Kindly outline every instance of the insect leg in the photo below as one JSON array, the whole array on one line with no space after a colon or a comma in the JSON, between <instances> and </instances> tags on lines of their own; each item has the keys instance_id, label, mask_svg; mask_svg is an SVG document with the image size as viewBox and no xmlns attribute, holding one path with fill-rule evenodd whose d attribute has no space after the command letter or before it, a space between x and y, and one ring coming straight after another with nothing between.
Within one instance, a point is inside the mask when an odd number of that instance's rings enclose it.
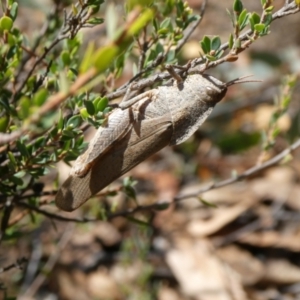
<instances>
[{"instance_id":1,"label":"insect leg","mask_svg":"<svg viewBox=\"0 0 300 300\"><path fill-rule=\"evenodd\" d=\"M151 100L153 95L154 95L154 90L149 90L128 100L122 101L119 105L119 107L123 110L128 108L134 104L142 100Z\"/></svg>"},{"instance_id":2,"label":"insect leg","mask_svg":"<svg viewBox=\"0 0 300 300\"><path fill-rule=\"evenodd\" d=\"M121 103L124 102L128 101L130 98L130 94L132 90L132 88L134 84L134 82L132 82L128 87L124 96L121 102Z\"/></svg>"},{"instance_id":3,"label":"insect leg","mask_svg":"<svg viewBox=\"0 0 300 300\"><path fill-rule=\"evenodd\" d=\"M166 63L165 68L169 73L177 82L178 85L182 83L187 74L188 71L191 66L191 62L190 62L185 66L175 65L171 65L167 64ZM180 74L178 74L175 70L175 68L181 70Z\"/></svg>"},{"instance_id":4,"label":"insect leg","mask_svg":"<svg viewBox=\"0 0 300 300\"><path fill-rule=\"evenodd\" d=\"M169 73L177 82L179 84L183 82L183 78L177 73L176 72L172 65L166 65L165 67L166 69Z\"/></svg>"}]
</instances>

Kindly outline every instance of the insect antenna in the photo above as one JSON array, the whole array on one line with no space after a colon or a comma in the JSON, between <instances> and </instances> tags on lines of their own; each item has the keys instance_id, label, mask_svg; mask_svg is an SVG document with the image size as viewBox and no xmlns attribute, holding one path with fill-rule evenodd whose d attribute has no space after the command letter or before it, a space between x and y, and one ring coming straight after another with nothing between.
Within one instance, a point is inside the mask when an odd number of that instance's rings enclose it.
<instances>
[{"instance_id":1,"label":"insect antenna","mask_svg":"<svg viewBox=\"0 0 300 300\"><path fill-rule=\"evenodd\" d=\"M246 78L248 78L254 75L245 75L247 76L240 77L230 81L226 83L225 84L226 87L228 87L235 84L243 83L258 82L263 82L260 80L254 80L256 79L250 80L246 80Z\"/></svg>"}]
</instances>

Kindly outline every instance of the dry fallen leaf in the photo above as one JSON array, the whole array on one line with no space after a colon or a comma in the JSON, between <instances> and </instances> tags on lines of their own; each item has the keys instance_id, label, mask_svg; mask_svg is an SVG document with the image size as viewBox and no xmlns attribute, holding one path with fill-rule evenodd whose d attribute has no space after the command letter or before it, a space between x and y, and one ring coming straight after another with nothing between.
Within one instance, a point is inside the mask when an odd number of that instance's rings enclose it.
<instances>
[{"instance_id":1,"label":"dry fallen leaf","mask_svg":"<svg viewBox=\"0 0 300 300\"><path fill-rule=\"evenodd\" d=\"M192 220L188 226L187 225L187 230L192 236L196 237L203 236L207 236L215 233L226 225L236 219L240 215L250 208L256 202L251 199L243 199L240 204L237 204L229 207L223 208L216 208L213 212L212 217L208 220Z\"/></svg>"},{"instance_id":2,"label":"dry fallen leaf","mask_svg":"<svg viewBox=\"0 0 300 300\"><path fill-rule=\"evenodd\" d=\"M271 259L273 260L268 260L265 265L266 268L264 280L271 282L275 284L288 284L299 283L300 281L300 268L294 264L293 264L287 261L289 260L283 259Z\"/></svg>"},{"instance_id":3,"label":"dry fallen leaf","mask_svg":"<svg viewBox=\"0 0 300 300\"><path fill-rule=\"evenodd\" d=\"M256 283L260 280L264 273L264 265L249 252L242 249L234 245L230 245L216 250L218 257L222 259L222 261L226 262L229 266L239 274L243 284L247 286L252 285Z\"/></svg>"},{"instance_id":4,"label":"dry fallen leaf","mask_svg":"<svg viewBox=\"0 0 300 300\"><path fill-rule=\"evenodd\" d=\"M107 271L103 270L99 270L96 272L94 272L88 276L87 281L87 289L91 297L91 298L106 299L121 299L121 294L119 288L117 284Z\"/></svg>"},{"instance_id":5,"label":"dry fallen leaf","mask_svg":"<svg viewBox=\"0 0 300 300\"><path fill-rule=\"evenodd\" d=\"M274 231L267 231L265 232L250 233L240 238L240 242L259 247L269 247L285 249L296 252L300 252L300 231L296 232L288 233L281 233Z\"/></svg>"},{"instance_id":6,"label":"dry fallen leaf","mask_svg":"<svg viewBox=\"0 0 300 300\"><path fill-rule=\"evenodd\" d=\"M247 299L238 276L226 265L219 260L214 253L210 243L204 239L200 239L193 241L186 239L178 239L176 242L176 246L168 251L166 255L166 261L177 279L184 294L194 299L209 300L245 300Z\"/></svg>"}]
</instances>

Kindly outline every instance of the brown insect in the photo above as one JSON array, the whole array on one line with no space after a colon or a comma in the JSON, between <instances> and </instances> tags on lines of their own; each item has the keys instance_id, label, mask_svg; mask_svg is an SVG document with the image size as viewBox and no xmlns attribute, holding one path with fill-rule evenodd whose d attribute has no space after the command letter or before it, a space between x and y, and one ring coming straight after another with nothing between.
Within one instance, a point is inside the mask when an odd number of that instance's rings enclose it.
<instances>
[{"instance_id":1,"label":"brown insect","mask_svg":"<svg viewBox=\"0 0 300 300\"><path fill-rule=\"evenodd\" d=\"M99 128L83 154L77 158L69 176L56 195L56 205L63 210L68 211L75 210L103 188L164 147L170 145L177 145L188 139L199 127L211 113L214 107L225 95L227 91L227 87L233 84L244 82L242 78L224 83L210 75L194 74L189 76L183 81L174 81L174 84L162 86L148 91L121 103L109 116L105 125Z\"/></svg>"}]
</instances>

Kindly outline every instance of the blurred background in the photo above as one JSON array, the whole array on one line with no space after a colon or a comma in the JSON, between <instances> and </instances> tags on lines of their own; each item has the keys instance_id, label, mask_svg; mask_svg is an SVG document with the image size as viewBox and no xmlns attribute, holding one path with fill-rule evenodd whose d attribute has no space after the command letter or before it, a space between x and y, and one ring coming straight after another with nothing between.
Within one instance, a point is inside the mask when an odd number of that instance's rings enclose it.
<instances>
[{"instance_id":1,"label":"blurred background","mask_svg":"<svg viewBox=\"0 0 300 300\"><path fill-rule=\"evenodd\" d=\"M76 223L37 217L34 224L23 219L19 227L22 235L2 244L0 251L1 266L9 265L24 257L29 259L23 271L15 268L0 274L4 294L21 299L67 299L77 300L94 299L113 300L117 299L202 300L233 300L300 299L300 150L296 151L281 164L261 171L245 180L174 202L175 197L188 194L193 194L209 185L232 177L262 163L284 150L300 136L300 87L299 83L300 65L300 13L274 21L271 26L271 33L257 41L233 63L225 63L208 72L225 82L240 76L253 74L253 78L263 82L235 85L230 87L227 95L193 137L183 144L173 147L167 147L133 169L129 174L136 182L135 189L138 203L145 206L160 202L166 202L170 205L161 210L151 209L114 217L110 220ZM200 55L199 42L204 35L219 35L223 43L227 41L232 28L226 9L231 9L232 1L209 0L202 22L182 49L179 59L181 65ZM45 22L45 15L53 5L52 1L20 0L17 23L31 39ZM265 147L274 130L272 119L279 108L278 100L284 92L281 88L286 77L293 74L298 76L289 107L276 123L278 134L272 142L272 147ZM94 40L98 46L106 43L106 21L98 27L83 30L84 50L89 40ZM122 192L102 200L103 205L115 205L122 213L136 204ZM63 215L72 218L83 218L99 206L99 198L88 201L81 209ZM123 1L106 1L98 15L106 17L108 9L122 20ZM59 163L55 171L43 179L44 183L50 185L59 172L62 183L70 168L64 163ZM122 76L115 84L115 89L132 77L132 65L129 59ZM244 1L244 6L250 11L261 11L260 0ZM201 0L188 0L195 13L199 12ZM275 11L284 5L285 1L274 0ZM122 178L112 184L109 188L113 190L121 186ZM93 129L86 132L87 141L93 134Z\"/></svg>"}]
</instances>

